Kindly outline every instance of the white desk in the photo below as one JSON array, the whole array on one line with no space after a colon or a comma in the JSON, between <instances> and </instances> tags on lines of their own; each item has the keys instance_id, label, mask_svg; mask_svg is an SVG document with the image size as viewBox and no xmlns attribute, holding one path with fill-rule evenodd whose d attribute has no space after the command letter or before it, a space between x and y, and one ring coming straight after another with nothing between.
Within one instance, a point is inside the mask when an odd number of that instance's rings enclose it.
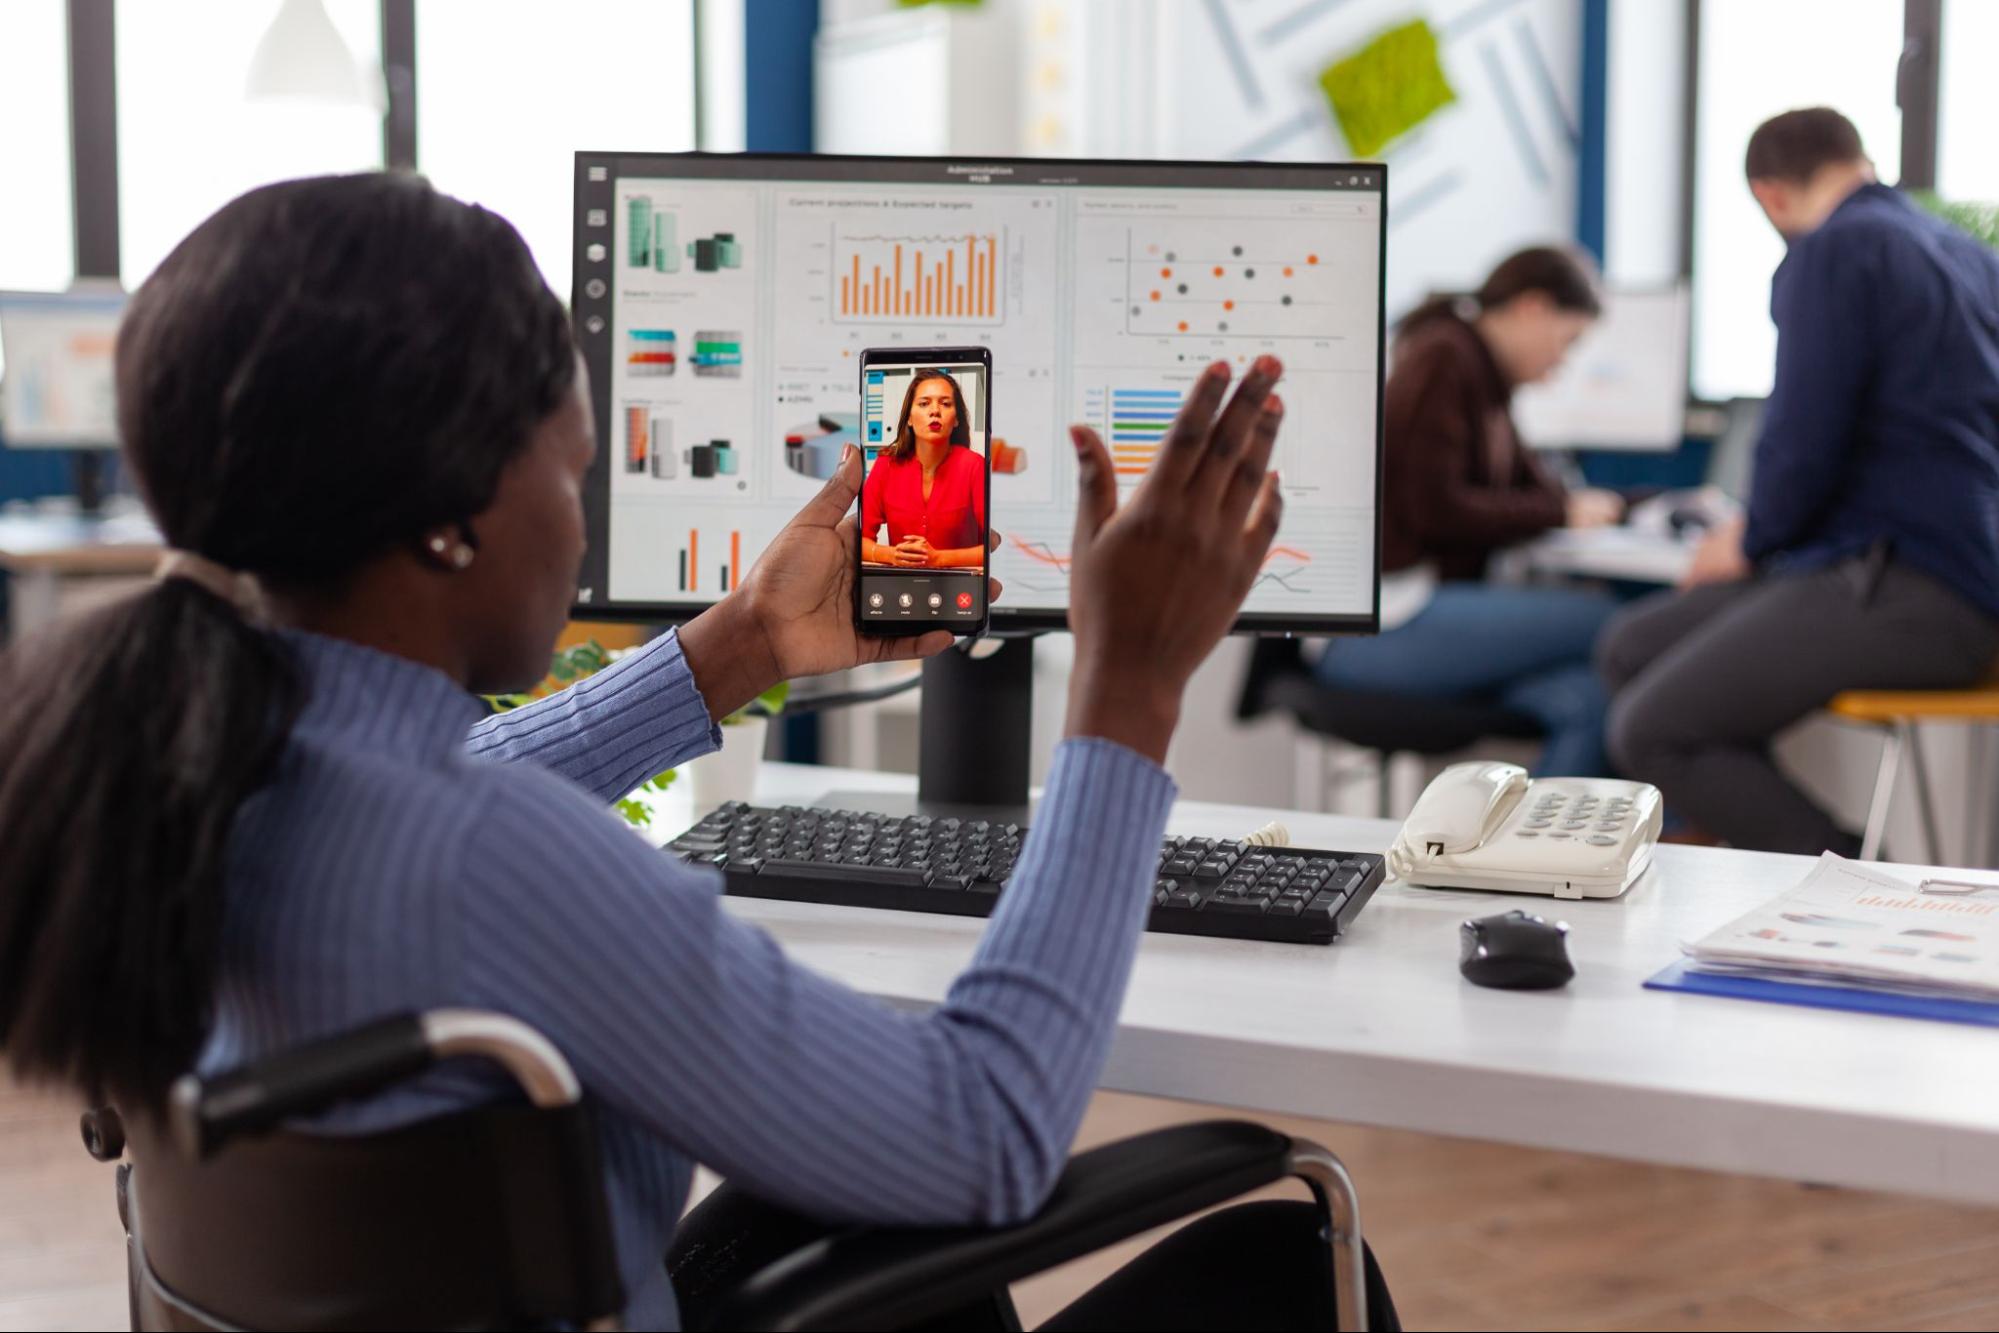
<instances>
[{"instance_id":1,"label":"white desk","mask_svg":"<svg viewBox=\"0 0 1999 1333\"><path fill-rule=\"evenodd\" d=\"M1653 873L1619 902L1570 902L1506 895L1384 886L1342 942L1326 948L1147 934L1142 946L1102 1085L1135 1093L1661 1163L1983 1202L1999 1203L1999 1031L1642 990L1639 983L1677 957L1679 940L1700 935L1793 884L1810 864L1806 858L1664 846ZM969 957L982 923L972 919L732 898L732 911L769 929L795 957L862 990L914 1008L936 1004ZM1522 905L1568 920L1577 979L1558 993L1507 993L1471 987L1455 971L1458 921ZM829 789L909 791L909 778L771 764L760 777L760 803L808 803ZM1395 828L1385 821L1283 811L1296 844L1382 852ZM1235 838L1271 817L1272 811L1182 803L1170 832ZM655 832L663 840L692 821L685 799L666 797Z\"/></svg>"},{"instance_id":2,"label":"white desk","mask_svg":"<svg viewBox=\"0 0 1999 1333\"><path fill-rule=\"evenodd\" d=\"M130 505L100 517L30 508L0 513L0 569L12 575L10 631L17 638L59 618L139 586L158 562L161 536L144 513Z\"/></svg>"},{"instance_id":3,"label":"white desk","mask_svg":"<svg viewBox=\"0 0 1999 1333\"><path fill-rule=\"evenodd\" d=\"M1620 527L1581 530L1557 529L1521 548L1521 556L1528 570L1540 576L1564 576L1674 585L1691 565L1695 546L1672 537Z\"/></svg>"}]
</instances>

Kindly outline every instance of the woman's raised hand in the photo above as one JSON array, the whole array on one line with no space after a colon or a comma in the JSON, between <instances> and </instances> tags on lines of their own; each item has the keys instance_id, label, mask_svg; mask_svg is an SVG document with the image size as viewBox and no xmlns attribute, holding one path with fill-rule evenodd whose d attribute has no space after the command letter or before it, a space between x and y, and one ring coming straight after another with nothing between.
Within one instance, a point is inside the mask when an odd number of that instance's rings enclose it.
<instances>
[{"instance_id":1,"label":"woman's raised hand","mask_svg":"<svg viewBox=\"0 0 1999 1333\"><path fill-rule=\"evenodd\" d=\"M1085 426L1071 427L1081 474L1070 578L1070 624L1077 641L1066 734L1104 736L1163 762L1187 680L1230 627L1264 563L1281 518L1282 498L1269 462L1284 408L1273 391L1283 365L1267 355L1256 359L1230 397L1228 363L1216 361L1198 379L1151 469L1131 498L1120 508L1110 455L1096 432Z\"/></svg>"}]
</instances>

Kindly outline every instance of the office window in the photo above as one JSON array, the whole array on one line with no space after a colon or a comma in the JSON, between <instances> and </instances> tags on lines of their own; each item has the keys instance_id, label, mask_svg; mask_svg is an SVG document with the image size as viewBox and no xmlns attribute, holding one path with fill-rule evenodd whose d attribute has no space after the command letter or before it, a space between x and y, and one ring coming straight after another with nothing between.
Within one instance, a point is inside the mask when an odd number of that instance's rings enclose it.
<instances>
[{"instance_id":1,"label":"office window","mask_svg":"<svg viewBox=\"0 0 1999 1333\"><path fill-rule=\"evenodd\" d=\"M1882 180L1893 183L1899 176L1901 126L1894 85L1904 26L1904 0L1704 0L1700 8L1693 233L1693 387L1697 395L1716 399L1767 394L1773 368L1775 332L1768 315L1769 280L1785 249L1755 204L1743 179L1742 162L1749 135L1760 122L1781 111L1813 105L1832 105L1854 121Z\"/></svg>"},{"instance_id":2,"label":"office window","mask_svg":"<svg viewBox=\"0 0 1999 1333\"><path fill-rule=\"evenodd\" d=\"M120 197L121 267L126 286L135 288L184 235L224 203L252 187L276 180L381 167L382 123L378 108L248 99L245 91L251 58L279 7L278 0L208 0L198 9L150 0L120 0L116 12ZM380 24L377 0L323 0L324 7L357 62L380 77Z\"/></svg>"},{"instance_id":3,"label":"office window","mask_svg":"<svg viewBox=\"0 0 1999 1333\"><path fill-rule=\"evenodd\" d=\"M68 287L74 275L69 153L66 7L62 0L12 0L0 6L0 127L0 199L7 202L0 209L0 288L59 290Z\"/></svg>"},{"instance_id":4,"label":"office window","mask_svg":"<svg viewBox=\"0 0 1999 1333\"><path fill-rule=\"evenodd\" d=\"M1947 0L1943 7L1938 132L1938 193L1948 199L1999 203L1999 149L1993 142L1994 127L1999 125L1999 79L1994 79L1993 58L1999 51L1999 4L1988 0Z\"/></svg>"},{"instance_id":5,"label":"office window","mask_svg":"<svg viewBox=\"0 0 1999 1333\"><path fill-rule=\"evenodd\" d=\"M418 168L442 190L506 216L527 240L553 291L567 298L571 273L573 154L580 149L676 151L695 147L693 0L575 0L556 6L533 0L490 0L476 5L439 0L417 0Z\"/></svg>"}]
</instances>

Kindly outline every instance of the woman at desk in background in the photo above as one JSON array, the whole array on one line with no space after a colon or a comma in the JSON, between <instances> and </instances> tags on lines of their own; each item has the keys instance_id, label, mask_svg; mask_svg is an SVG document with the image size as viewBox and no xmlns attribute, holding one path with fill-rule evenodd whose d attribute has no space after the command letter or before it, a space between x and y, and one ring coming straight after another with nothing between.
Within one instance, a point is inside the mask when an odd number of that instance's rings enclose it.
<instances>
[{"instance_id":1,"label":"woman at desk in background","mask_svg":"<svg viewBox=\"0 0 1999 1333\"><path fill-rule=\"evenodd\" d=\"M879 455L866 480L862 498L862 560L879 565L928 568L981 567L985 558L986 459L972 448L963 395L954 376L942 370L918 370L905 394L893 443ZM888 542L876 540L886 525Z\"/></svg>"},{"instance_id":2,"label":"woman at desk in background","mask_svg":"<svg viewBox=\"0 0 1999 1333\"><path fill-rule=\"evenodd\" d=\"M1274 358L1252 364L1228 404L1228 366L1209 366L1163 447L1156 477L1120 507L1109 453L1091 430L1074 429L1080 480L1070 602L1077 654L1068 714L1031 838L971 960L939 1008L921 1015L873 1000L793 962L766 933L723 908L718 874L664 857L605 808L648 776L716 748L722 719L777 681L947 649L951 635L870 639L851 627L856 449L723 600L605 671L538 703L490 718L474 695L515 691L543 677L584 556L583 493L598 441L569 318L512 226L400 172L283 182L242 195L185 238L132 297L117 339L118 413L126 457L170 550L150 587L0 654L0 1048L16 1074L153 1114L184 1070L217 1071L396 1013L462 1006L507 1012L541 1030L568 1059L589 1094L631 1327L676 1327L683 1313L661 1258L677 1232L724 1256L754 1239L702 1212L681 1220L697 1160L727 1175L736 1194L840 1222L993 1226L1033 1215L1053 1187L1105 1059L1145 915L1173 784L1161 767L1189 677L1232 624L1277 529L1282 502L1267 468L1281 415ZM1137 1262L1127 1298L1186 1284L1195 1308L1226 1311L1273 1290L1323 1297L1326 1251L1310 1207L1265 1203L1166 1273ZM311 1122L320 1133L373 1134L493 1100L496 1081L443 1068ZM1272 1228L1293 1240L1319 1267L1274 1259Z\"/></svg>"},{"instance_id":3,"label":"woman at desk in background","mask_svg":"<svg viewBox=\"0 0 1999 1333\"><path fill-rule=\"evenodd\" d=\"M1514 388L1550 376L1601 311L1591 274L1580 260L1562 249L1526 249L1501 262L1474 296L1432 298L1401 321L1384 397L1385 459L1380 636L1337 641L1318 660L1319 679L1331 687L1445 699L1489 699L1539 719L1548 735L1536 773L1583 776L1607 772L1603 740L1607 697L1590 664L1597 633L1617 608L1609 598L1582 590L1494 585L1484 582L1489 558L1500 549L1563 527L1597 527L1620 521L1623 501L1609 491L1565 489L1520 441L1508 410Z\"/></svg>"}]
</instances>

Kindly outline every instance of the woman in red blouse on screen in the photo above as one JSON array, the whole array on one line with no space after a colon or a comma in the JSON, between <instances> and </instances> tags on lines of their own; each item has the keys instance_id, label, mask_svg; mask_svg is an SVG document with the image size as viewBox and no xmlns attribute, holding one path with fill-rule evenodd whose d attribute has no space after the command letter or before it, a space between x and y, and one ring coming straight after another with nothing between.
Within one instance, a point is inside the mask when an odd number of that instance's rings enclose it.
<instances>
[{"instance_id":1,"label":"woman in red blouse on screen","mask_svg":"<svg viewBox=\"0 0 1999 1333\"><path fill-rule=\"evenodd\" d=\"M970 433L963 414L963 399L956 380L946 371L927 369L916 372L905 395L893 444L879 455L868 474L862 491L862 559L872 564L914 568L982 567L986 552L986 459L970 447ZM887 542L879 541L885 523Z\"/></svg>"}]
</instances>

